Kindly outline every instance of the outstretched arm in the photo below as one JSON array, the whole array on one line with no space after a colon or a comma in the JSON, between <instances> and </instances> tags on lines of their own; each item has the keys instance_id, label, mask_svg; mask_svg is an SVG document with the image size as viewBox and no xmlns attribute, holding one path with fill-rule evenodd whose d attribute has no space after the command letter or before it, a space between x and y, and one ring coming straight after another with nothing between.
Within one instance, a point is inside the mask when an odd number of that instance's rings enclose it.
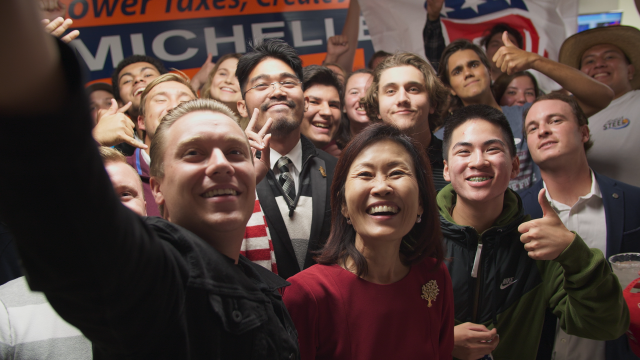
<instances>
[{"instance_id":1,"label":"outstretched arm","mask_svg":"<svg viewBox=\"0 0 640 360\"><path fill-rule=\"evenodd\" d=\"M82 80L80 67L72 49L43 32L33 0L1 0L0 5L0 28L10 35L0 38L5 54L0 59L0 106L3 110L0 128L0 217L13 234L32 289L44 292L57 312L94 342L125 353L136 345L126 341L142 334L147 338L135 340L139 343L165 340L151 339L164 329L169 328L176 318L174 310L181 307L186 270L173 260L180 255L170 249L142 219L123 206L116 196L91 135L92 122ZM60 151L60 143L74 143L74 151ZM160 310L147 305L150 298L163 299L155 304L165 308ZM162 277L162 282L148 281ZM112 294L129 294L119 297Z\"/></svg>"},{"instance_id":2,"label":"outstretched arm","mask_svg":"<svg viewBox=\"0 0 640 360\"><path fill-rule=\"evenodd\" d=\"M512 44L505 31L503 35L503 41L505 45L498 50L492 59L503 72L510 74L521 71L532 69L539 71L558 83L565 89L573 94L586 115L588 117L607 107L614 97L614 92L607 85L603 84L574 68L551 60L534 53L529 52L519 49L516 45Z\"/></svg>"},{"instance_id":3,"label":"outstretched arm","mask_svg":"<svg viewBox=\"0 0 640 360\"><path fill-rule=\"evenodd\" d=\"M0 28L6 36L0 37L0 48L5 50L5 55L0 57L0 106L5 116L19 114L28 115L45 114L58 105L64 91L51 91L51 89L62 90L65 85L61 69L60 57L53 37L46 35L39 23L38 2L31 0L2 0L0 4ZM33 106L33 99L38 99L38 106Z\"/></svg>"},{"instance_id":4,"label":"outstretched arm","mask_svg":"<svg viewBox=\"0 0 640 360\"><path fill-rule=\"evenodd\" d=\"M349 6L346 21L341 34L332 37L327 40L327 55L324 62L327 63L335 63L339 65L349 73L352 71L355 54L357 48L358 42L360 15L360 8L358 0L351 0Z\"/></svg>"},{"instance_id":5,"label":"outstretched arm","mask_svg":"<svg viewBox=\"0 0 640 360\"><path fill-rule=\"evenodd\" d=\"M440 21L440 13L444 4L444 0L427 0L427 20L423 32L423 38L425 53L426 56L436 72L438 71L439 61L445 47L445 42L442 31L442 25Z\"/></svg>"}]
</instances>

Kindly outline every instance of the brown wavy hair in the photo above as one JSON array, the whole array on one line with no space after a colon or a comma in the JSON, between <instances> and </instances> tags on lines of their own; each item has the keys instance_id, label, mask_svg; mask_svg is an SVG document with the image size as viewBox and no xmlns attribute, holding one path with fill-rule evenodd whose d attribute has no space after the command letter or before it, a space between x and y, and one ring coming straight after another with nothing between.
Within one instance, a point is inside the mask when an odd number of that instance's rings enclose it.
<instances>
[{"instance_id":1,"label":"brown wavy hair","mask_svg":"<svg viewBox=\"0 0 640 360\"><path fill-rule=\"evenodd\" d=\"M390 140L400 145L405 149L412 159L419 191L418 196L423 207L422 222L414 224L411 230L403 238L399 251L402 263L408 266L418 263L426 257L431 257L437 260L437 267L444 257L444 250L438 212L436 205L436 195L432 177L430 163L423 147L393 125L378 123L365 128L362 132L355 136L343 151L337 163L331 188L331 212L332 222L330 234L326 244L317 259L318 263L328 265L338 264L344 266L349 258L353 259L356 269L356 275L361 277L366 275L368 271L366 259L355 247L356 231L342 214L342 207L346 202L345 185L351 165L358 155L367 147L380 141Z\"/></svg>"},{"instance_id":2,"label":"brown wavy hair","mask_svg":"<svg viewBox=\"0 0 640 360\"><path fill-rule=\"evenodd\" d=\"M379 87L381 74L387 69L404 66L412 66L421 71L423 75L425 84L429 98L430 106L435 109L434 113L428 116L429 127L431 131L442 125L443 120L443 116L448 107L448 97L449 91L438 78L433 68L427 61L412 53L400 53L388 57L381 63L374 70L372 83L365 96L361 101L365 108L367 115L372 122L380 122L379 115Z\"/></svg>"}]
</instances>

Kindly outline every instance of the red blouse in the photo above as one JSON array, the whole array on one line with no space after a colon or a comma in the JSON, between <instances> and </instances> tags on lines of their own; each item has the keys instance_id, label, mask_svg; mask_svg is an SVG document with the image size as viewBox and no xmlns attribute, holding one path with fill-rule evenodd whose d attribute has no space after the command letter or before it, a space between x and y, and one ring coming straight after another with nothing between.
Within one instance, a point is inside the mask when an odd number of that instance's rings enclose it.
<instances>
[{"instance_id":1,"label":"red blouse","mask_svg":"<svg viewBox=\"0 0 640 360\"><path fill-rule=\"evenodd\" d=\"M454 341L454 313L452 283L447 268L443 263L436 268L434 259L429 258L413 266L405 277L396 283L384 285L375 284L362 279L337 265L315 265L287 279L292 285L286 288L283 300L297 328L302 360L319 359L347 360L354 359L451 359ZM432 290L424 296L431 299L431 308L428 300L423 299L423 285L428 285L439 290L436 296Z\"/></svg>"}]
</instances>

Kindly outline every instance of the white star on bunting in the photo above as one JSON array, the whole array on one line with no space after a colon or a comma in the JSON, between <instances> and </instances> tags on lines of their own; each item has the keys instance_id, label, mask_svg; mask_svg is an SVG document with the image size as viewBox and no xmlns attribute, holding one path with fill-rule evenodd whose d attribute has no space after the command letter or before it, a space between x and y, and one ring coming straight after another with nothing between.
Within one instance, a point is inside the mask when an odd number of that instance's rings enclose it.
<instances>
[{"instance_id":1,"label":"white star on bunting","mask_svg":"<svg viewBox=\"0 0 640 360\"><path fill-rule=\"evenodd\" d=\"M479 5L486 3L486 0L465 0L464 4L461 7L461 9L467 8L471 8L477 13L479 13L478 8Z\"/></svg>"},{"instance_id":2,"label":"white star on bunting","mask_svg":"<svg viewBox=\"0 0 640 360\"><path fill-rule=\"evenodd\" d=\"M448 12L452 12L456 10L456 9L450 7L444 6L443 7L440 14L442 15L440 16L448 17L447 14Z\"/></svg>"}]
</instances>

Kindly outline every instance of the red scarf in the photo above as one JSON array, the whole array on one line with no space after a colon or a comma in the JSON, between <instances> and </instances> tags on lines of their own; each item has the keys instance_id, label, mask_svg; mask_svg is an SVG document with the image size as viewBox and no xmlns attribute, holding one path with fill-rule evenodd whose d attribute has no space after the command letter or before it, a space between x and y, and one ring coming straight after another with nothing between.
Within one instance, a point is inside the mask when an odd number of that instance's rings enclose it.
<instances>
[{"instance_id":1,"label":"red scarf","mask_svg":"<svg viewBox=\"0 0 640 360\"><path fill-rule=\"evenodd\" d=\"M253 213L246 226L244 238L242 244L240 253L246 257L251 261L277 274L277 266L271 238L266 221L265 217L256 194L256 198Z\"/></svg>"}]
</instances>

